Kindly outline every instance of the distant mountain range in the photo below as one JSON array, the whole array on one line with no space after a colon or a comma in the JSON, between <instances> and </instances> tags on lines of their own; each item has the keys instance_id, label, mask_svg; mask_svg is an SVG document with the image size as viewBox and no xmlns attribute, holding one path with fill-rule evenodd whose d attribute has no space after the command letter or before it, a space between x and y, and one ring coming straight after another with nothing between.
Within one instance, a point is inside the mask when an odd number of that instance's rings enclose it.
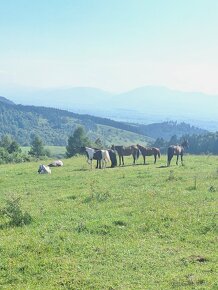
<instances>
[{"instance_id":1,"label":"distant mountain range","mask_svg":"<svg viewBox=\"0 0 218 290\"><path fill-rule=\"evenodd\" d=\"M156 138L161 137L168 139L173 135L180 137L185 134L201 134L206 131L185 123L170 122L166 122L147 125L142 124L130 123L116 121L106 118L97 117L86 114L80 114L58 109L45 107L17 105L4 97L0 97L0 136L7 134L12 135L21 145L29 145L33 136L38 135L43 139L45 144L50 145L66 145L68 137L73 134L74 129L80 125L84 126L88 135L93 141L100 137L105 146L109 146L114 143L117 144L132 144L141 143L143 144L152 143Z\"/></svg>"},{"instance_id":2,"label":"distant mountain range","mask_svg":"<svg viewBox=\"0 0 218 290\"><path fill-rule=\"evenodd\" d=\"M209 95L195 92L183 92L169 89L164 87L156 86L145 86L124 93L118 94L108 92L95 88L83 87L34 90L21 88L8 91L6 97L8 97L13 101L25 105L32 105L53 107L79 113L95 115L102 117L111 118L119 121L141 123L143 124L158 123L171 120L182 122L183 121L205 129L214 131L218 130L218 116L217 112L218 106L218 96Z\"/></svg>"}]
</instances>

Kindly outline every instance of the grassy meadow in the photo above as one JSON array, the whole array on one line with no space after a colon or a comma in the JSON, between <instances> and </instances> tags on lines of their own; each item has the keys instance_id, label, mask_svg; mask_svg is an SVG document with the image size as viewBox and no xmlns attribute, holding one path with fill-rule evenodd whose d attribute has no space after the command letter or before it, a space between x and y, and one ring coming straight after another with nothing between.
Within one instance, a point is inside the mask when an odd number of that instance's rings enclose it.
<instances>
[{"instance_id":1,"label":"grassy meadow","mask_svg":"<svg viewBox=\"0 0 218 290\"><path fill-rule=\"evenodd\" d=\"M58 158L62 157L63 158L65 156L66 152L66 146L44 146L45 149L49 151L52 157L60 157ZM28 154L28 151L29 153L31 147L29 146L25 146L21 147L22 152Z\"/></svg>"},{"instance_id":2,"label":"grassy meadow","mask_svg":"<svg viewBox=\"0 0 218 290\"><path fill-rule=\"evenodd\" d=\"M154 166L152 157L147 158L148 164L132 166L132 158L126 158L126 166L99 170L90 170L84 156L64 160L63 168L52 168L52 175L38 175L37 171L39 163L35 162L22 164L0 165L0 208L4 207L7 200L13 196L20 197L21 208L32 216L32 223L21 226L12 226L6 217L0 217L0 289L98 289L119 290L136 289L218 289L217 274L217 215L218 175L218 156L191 156L185 155L184 160L185 166L175 166L175 157L170 168L165 168L166 156L162 156ZM142 164L142 156L137 162Z\"/></svg>"}]
</instances>

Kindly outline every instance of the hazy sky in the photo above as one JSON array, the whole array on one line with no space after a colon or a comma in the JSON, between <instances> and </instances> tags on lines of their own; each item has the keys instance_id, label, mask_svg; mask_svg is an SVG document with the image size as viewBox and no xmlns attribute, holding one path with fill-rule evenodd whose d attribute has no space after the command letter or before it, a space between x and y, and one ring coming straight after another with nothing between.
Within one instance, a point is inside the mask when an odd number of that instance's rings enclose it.
<instances>
[{"instance_id":1,"label":"hazy sky","mask_svg":"<svg viewBox=\"0 0 218 290\"><path fill-rule=\"evenodd\" d=\"M92 86L115 92L124 91L140 86L149 85L163 85L171 88L190 91L200 91L214 94L218 94L218 0L35 0L0 0L0 84L2 88L15 85L30 86L41 88L63 86Z\"/></svg>"}]
</instances>

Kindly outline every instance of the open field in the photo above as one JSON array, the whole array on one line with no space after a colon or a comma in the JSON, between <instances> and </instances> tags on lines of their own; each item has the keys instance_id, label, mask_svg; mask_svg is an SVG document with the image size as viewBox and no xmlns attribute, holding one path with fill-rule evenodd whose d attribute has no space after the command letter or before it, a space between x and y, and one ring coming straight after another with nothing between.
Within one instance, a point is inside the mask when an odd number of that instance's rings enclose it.
<instances>
[{"instance_id":1,"label":"open field","mask_svg":"<svg viewBox=\"0 0 218 290\"><path fill-rule=\"evenodd\" d=\"M13 195L21 196L21 207L31 215L33 220L30 224L19 227L12 227L4 217L0 218L0 289L111 289L155 289L218 289L217 274L217 219L218 171L218 156L184 156L185 166L175 166L175 157L170 168L165 168L166 156L162 156L155 166L151 157L147 159L149 164L145 166L141 165L131 166L131 158L125 159L127 166L118 168L101 170L90 170L84 156L64 160L64 168L52 168L52 175L38 175L37 171L39 163L30 163L0 166L0 203L3 207L7 199ZM139 162L143 163L141 156Z\"/></svg>"},{"instance_id":2,"label":"open field","mask_svg":"<svg viewBox=\"0 0 218 290\"><path fill-rule=\"evenodd\" d=\"M51 155L51 156L56 157L64 157L66 153L66 147L64 146L44 146L44 148L50 151ZM31 147L29 146L23 146L22 148L21 146L22 152L27 154L30 150Z\"/></svg>"}]
</instances>

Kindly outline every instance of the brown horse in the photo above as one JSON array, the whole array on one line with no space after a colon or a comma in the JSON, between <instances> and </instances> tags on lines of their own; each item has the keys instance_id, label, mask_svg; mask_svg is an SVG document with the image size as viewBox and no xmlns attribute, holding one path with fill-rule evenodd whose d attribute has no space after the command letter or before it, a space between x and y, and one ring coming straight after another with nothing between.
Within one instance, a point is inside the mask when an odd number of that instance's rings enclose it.
<instances>
[{"instance_id":1,"label":"brown horse","mask_svg":"<svg viewBox=\"0 0 218 290\"><path fill-rule=\"evenodd\" d=\"M183 166L183 161L184 149L188 147L188 141L186 140L180 145L172 145L168 147L168 149L167 156L168 154L167 166L170 166L170 163L174 155L178 156L177 157L176 165L178 165L179 154L181 157L181 162Z\"/></svg>"},{"instance_id":2,"label":"brown horse","mask_svg":"<svg viewBox=\"0 0 218 290\"><path fill-rule=\"evenodd\" d=\"M147 148L141 145L137 144L137 146L140 151L142 155L144 160L144 165L145 163L145 158L146 156L150 156L154 155L154 164L156 163L157 157L157 155L160 159L160 149L158 148L153 147L151 148Z\"/></svg>"},{"instance_id":3,"label":"brown horse","mask_svg":"<svg viewBox=\"0 0 218 290\"><path fill-rule=\"evenodd\" d=\"M122 165L124 165L124 156L128 156L132 155L133 157L133 163L135 166L135 161L138 159L139 155L139 148L138 150L137 146L133 145L127 147L120 145L122 146L116 146L112 145L111 149L116 151L118 153L119 159L119 166L121 166L121 162L122 160Z\"/></svg>"}]
</instances>

